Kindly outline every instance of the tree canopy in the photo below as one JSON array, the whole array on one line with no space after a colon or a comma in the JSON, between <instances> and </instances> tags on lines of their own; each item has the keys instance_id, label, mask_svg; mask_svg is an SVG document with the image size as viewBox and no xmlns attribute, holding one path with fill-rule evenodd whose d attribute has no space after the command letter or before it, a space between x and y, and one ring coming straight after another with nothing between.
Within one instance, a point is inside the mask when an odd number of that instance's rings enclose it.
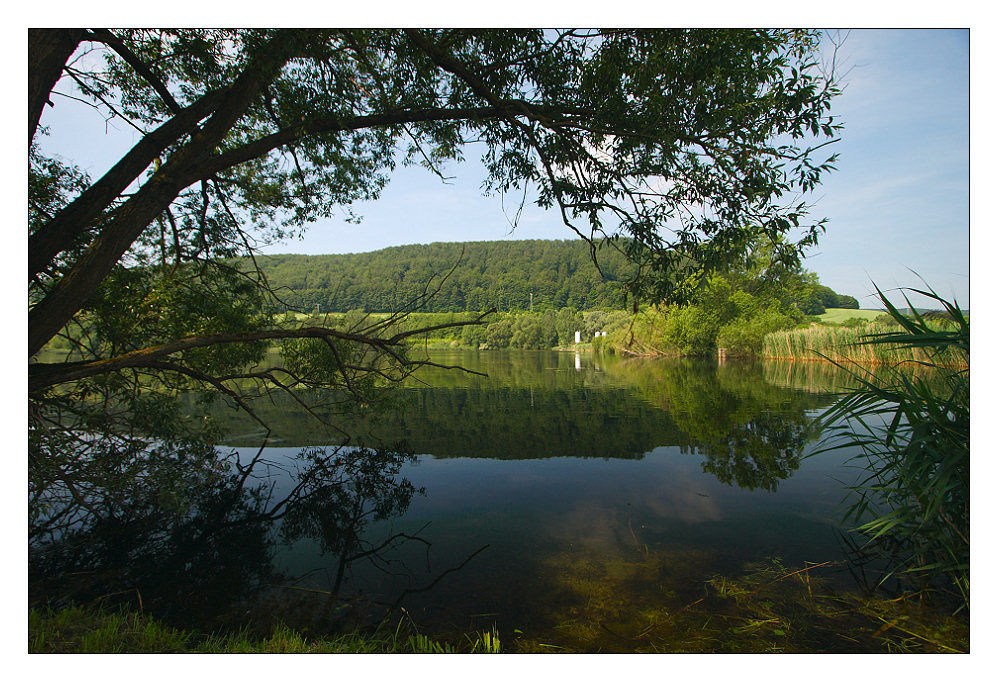
<instances>
[{"instance_id":1,"label":"tree canopy","mask_svg":"<svg viewBox=\"0 0 998 682\"><path fill-rule=\"evenodd\" d=\"M736 255L753 236L783 234L800 227L799 239L783 243L776 257L791 262L818 237L822 224L806 225L803 201L786 200L813 187L832 163L814 155L838 133L829 108L836 89L815 59L819 38L815 32L758 30L109 30L30 30L29 35L29 189L29 355L33 355L96 300L124 265L158 265L168 278L195 263L196 288L218 286L217 259L243 253L260 243L292 233L359 200L376 198L397 163L418 163L438 172L442 162L460 158L468 142L483 143L487 191L512 192L533 188L538 205L555 208L568 226L587 239L623 236L620 246L643 266L632 283L634 292L661 298L676 296L677 268L701 272ZM43 157L35 143L44 106L61 76L75 82L85 98L142 132L141 140L102 177L91 182L72 167ZM104 58L74 58L88 48ZM172 333L204 334L208 329L186 329ZM254 341L262 330L242 330Z\"/></svg>"}]
</instances>

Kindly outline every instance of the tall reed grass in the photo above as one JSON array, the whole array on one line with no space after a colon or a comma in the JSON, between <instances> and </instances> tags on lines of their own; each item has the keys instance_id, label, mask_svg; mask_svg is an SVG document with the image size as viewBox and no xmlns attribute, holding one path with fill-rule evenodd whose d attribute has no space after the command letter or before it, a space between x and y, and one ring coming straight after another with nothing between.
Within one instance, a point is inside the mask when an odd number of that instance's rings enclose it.
<instances>
[{"instance_id":1,"label":"tall reed grass","mask_svg":"<svg viewBox=\"0 0 998 682\"><path fill-rule=\"evenodd\" d=\"M907 363L931 363L939 366L956 367L967 366L968 360L958 352L950 348L931 353L922 347L890 342L868 343L873 338L882 338L904 333L906 327L897 323L872 322L866 325L854 327L815 325L805 328L773 332L763 339L762 357L778 359L805 360L830 360L837 363L856 363L866 365L899 365ZM927 328L934 332L955 328L951 323L925 321Z\"/></svg>"},{"instance_id":2,"label":"tall reed grass","mask_svg":"<svg viewBox=\"0 0 998 682\"><path fill-rule=\"evenodd\" d=\"M896 364L889 367L886 375L850 368L861 386L846 393L820 420L828 437L822 452L845 447L859 450L853 461L862 471L860 483L850 487L850 502L845 516L867 540L866 549L890 559L892 568L885 574L910 580L921 590L941 590L953 593L969 608L970 442L970 325L957 306L941 299L934 291L911 290L943 304L954 323L943 330L916 313L911 318L903 315L877 290L900 329L865 336L864 345L876 349L889 346L927 357L922 366L931 374L913 373Z\"/></svg>"}]
</instances>

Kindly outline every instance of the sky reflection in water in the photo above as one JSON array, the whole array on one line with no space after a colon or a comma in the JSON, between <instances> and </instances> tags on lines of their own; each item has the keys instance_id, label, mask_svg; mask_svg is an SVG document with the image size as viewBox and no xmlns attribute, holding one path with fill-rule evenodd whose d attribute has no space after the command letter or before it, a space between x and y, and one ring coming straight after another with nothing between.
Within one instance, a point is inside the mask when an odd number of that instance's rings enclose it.
<instances>
[{"instance_id":1,"label":"sky reflection in water","mask_svg":"<svg viewBox=\"0 0 998 682\"><path fill-rule=\"evenodd\" d=\"M572 353L479 354L453 352L439 360L476 369L487 365L490 379L437 372L423 376L427 385L410 386L402 415L371 430L384 443L404 438L418 457L399 472L425 495L415 494L406 513L368 526L371 543L399 532L417 534L429 544L407 543L393 551L388 572L360 562L350 565L351 587L366 597L391 602L393 595L425 585L487 546L459 571L445 575L431 590L409 595L404 602L419 623L442 630L468 628L471 615L485 613L505 628L551 628L550 613L583 608L561 582L581 570L637 604L652 594L692 595L709 573L736 570L746 562L778 555L788 562L819 562L842 558L837 529L844 453L830 453L801 460L802 451L813 448L806 429L816 411L829 403L830 380L790 376L786 369L742 362L719 367L711 362L637 361L581 356L578 372ZM328 590L337 560L320 554L315 543L300 539L274 557L277 568L293 575L309 575L298 586ZM542 457L554 433L557 454L578 450L584 457ZM297 447L268 449L269 459L294 458ZM288 446L293 434L278 432Z\"/></svg>"}]
</instances>

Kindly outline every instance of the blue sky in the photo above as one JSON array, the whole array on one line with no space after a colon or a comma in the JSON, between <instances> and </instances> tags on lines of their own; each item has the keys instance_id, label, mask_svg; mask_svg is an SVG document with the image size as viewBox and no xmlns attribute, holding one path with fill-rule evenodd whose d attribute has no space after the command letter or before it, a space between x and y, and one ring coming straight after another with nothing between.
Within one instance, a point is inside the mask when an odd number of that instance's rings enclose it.
<instances>
[{"instance_id":1,"label":"blue sky","mask_svg":"<svg viewBox=\"0 0 998 682\"><path fill-rule=\"evenodd\" d=\"M809 254L805 267L818 273L823 283L839 292L857 296L863 306L874 307L873 282L884 288L922 285L917 274L942 295L969 306L970 197L969 78L970 51L968 30L857 30L850 32L838 54L839 73L844 74L845 92L833 103L833 111L846 125L841 141L833 146L839 154L838 171L830 175L811 198L814 216L829 218L826 234ZM359 225L336 219L311 225L302 239L265 248L268 253L340 253L369 251L393 245L432 242L575 237L555 213L527 205L514 231L510 224L521 197L483 197L479 187L484 175L475 149L468 149L465 163L451 164L445 171L455 178L448 184L421 168L399 169L379 201L355 206L364 221ZM135 142L137 137L117 123L107 128L100 116L60 97L42 120L52 131L43 147L81 164L95 178Z\"/></svg>"}]
</instances>

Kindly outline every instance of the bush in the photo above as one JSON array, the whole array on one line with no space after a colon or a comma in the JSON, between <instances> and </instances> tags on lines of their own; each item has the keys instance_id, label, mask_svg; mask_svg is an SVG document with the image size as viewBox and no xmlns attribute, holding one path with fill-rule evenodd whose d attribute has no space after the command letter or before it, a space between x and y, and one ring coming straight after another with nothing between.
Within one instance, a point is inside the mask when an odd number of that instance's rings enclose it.
<instances>
[{"instance_id":1,"label":"bush","mask_svg":"<svg viewBox=\"0 0 998 682\"><path fill-rule=\"evenodd\" d=\"M486 327L485 336L484 347L495 349L504 348L508 348L513 334L513 329L514 319L508 316L499 319L491 323Z\"/></svg>"},{"instance_id":2,"label":"bush","mask_svg":"<svg viewBox=\"0 0 998 682\"><path fill-rule=\"evenodd\" d=\"M558 334L556 327L554 313L547 312L543 314L521 314L516 317L512 327L512 334L508 343L511 348L524 349L550 349L558 344Z\"/></svg>"},{"instance_id":3,"label":"bush","mask_svg":"<svg viewBox=\"0 0 998 682\"><path fill-rule=\"evenodd\" d=\"M714 350L716 337L720 326L717 312L707 310L697 305L690 305L671 309L666 314L663 336L666 341L673 345L684 355L708 355Z\"/></svg>"},{"instance_id":4,"label":"bush","mask_svg":"<svg viewBox=\"0 0 998 682\"><path fill-rule=\"evenodd\" d=\"M800 311L806 315L820 315L825 314L826 310L818 293L814 288L808 287L804 287L793 294L793 303Z\"/></svg>"},{"instance_id":5,"label":"bush","mask_svg":"<svg viewBox=\"0 0 998 682\"><path fill-rule=\"evenodd\" d=\"M488 325L483 324L479 325L471 325L462 328L461 335L461 345L472 348L478 348L487 342L487 333Z\"/></svg>"},{"instance_id":6,"label":"bush","mask_svg":"<svg viewBox=\"0 0 998 682\"><path fill-rule=\"evenodd\" d=\"M728 355L739 356L756 356L761 353L764 339L767 334L792 327L795 323L794 319L776 309L770 308L752 317L745 317L734 320L721 327L716 338L717 347L725 349Z\"/></svg>"},{"instance_id":7,"label":"bush","mask_svg":"<svg viewBox=\"0 0 998 682\"><path fill-rule=\"evenodd\" d=\"M858 300L854 297L846 295L838 295L837 300L835 305L825 307L833 307L849 309L859 309L859 305Z\"/></svg>"}]
</instances>

